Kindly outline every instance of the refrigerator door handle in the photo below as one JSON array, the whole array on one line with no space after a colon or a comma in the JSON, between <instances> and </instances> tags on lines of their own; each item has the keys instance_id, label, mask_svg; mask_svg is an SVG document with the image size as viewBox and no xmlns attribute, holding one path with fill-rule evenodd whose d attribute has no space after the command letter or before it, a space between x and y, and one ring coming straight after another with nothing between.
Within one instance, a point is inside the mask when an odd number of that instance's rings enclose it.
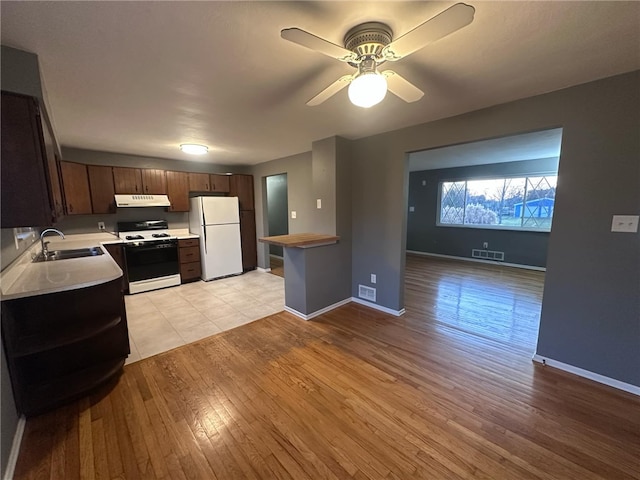
<instances>
[{"instance_id":1,"label":"refrigerator door handle","mask_svg":"<svg viewBox=\"0 0 640 480\"><path fill-rule=\"evenodd\" d=\"M207 237L206 230L207 230L206 226L205 217L204 206L202 202L202 199L200 199L202 214L202 223L204 235L204 246L205 254L207 254Z\"/></svg>"}]
</instances>

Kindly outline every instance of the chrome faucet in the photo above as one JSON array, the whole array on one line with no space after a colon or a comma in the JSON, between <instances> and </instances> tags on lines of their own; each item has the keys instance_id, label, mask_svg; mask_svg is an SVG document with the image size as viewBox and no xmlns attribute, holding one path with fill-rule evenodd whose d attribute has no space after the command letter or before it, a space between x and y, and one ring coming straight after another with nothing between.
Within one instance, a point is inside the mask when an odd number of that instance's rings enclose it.
<instances>
[{"instance_id":1,"label":"chrome faucet","mask_svg":"<svg viewBox=\"0 0 640 480\"><path fill-rule=\"evenodd\" d=\"M43 231L42 231L40 235L42 251L42 255L45 261L48 257L48 250L47 245L51 242L45 242L44 239L46 233L52 232L57 234L62 237L63 240L66 236L60 231L54 228L48 228Z\"/></svg>"}]
</instances>

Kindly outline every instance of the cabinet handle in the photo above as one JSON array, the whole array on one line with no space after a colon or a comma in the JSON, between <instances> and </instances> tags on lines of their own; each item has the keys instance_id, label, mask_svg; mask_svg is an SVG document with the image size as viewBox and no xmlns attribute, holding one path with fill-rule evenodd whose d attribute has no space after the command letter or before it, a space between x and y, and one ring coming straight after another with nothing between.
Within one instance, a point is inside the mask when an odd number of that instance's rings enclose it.
<instances>
[{"instance_id":1,"label":"cabinet handle","mask_svg":"<svg viewBox=\"0 0 640 480\"><path fill-rule=\"evenodd\" d=\"M208 190L210 189L209 184L205 184L205 189Z\"/></svg>"},{"instance_id":2,"label":"cabinet handle","mask_svg":"<svg viewBox=\"0 0 640 480\"><path fill-rule=\"evenodd\" d=\"M145 187L146 192L150 191L149 190L148 186L145 186Z\"/></svg>"},{"instance_id":3,"label":"cabinet handle","mask_svg":"<svg viewBox=\"0 0 640 480\"><path fill-rule=\"evenodd\" d=\"M71 212L73 212L73 208L72 204L69 204L70 213Z\"/></svg>"}]
</instances>

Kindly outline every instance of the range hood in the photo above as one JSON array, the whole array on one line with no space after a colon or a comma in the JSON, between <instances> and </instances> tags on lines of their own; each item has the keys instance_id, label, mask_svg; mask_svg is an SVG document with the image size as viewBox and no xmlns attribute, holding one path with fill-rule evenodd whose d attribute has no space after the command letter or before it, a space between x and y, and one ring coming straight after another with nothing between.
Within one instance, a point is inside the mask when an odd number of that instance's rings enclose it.
<instances>
[{"instance_id":1,"label":"range hood","mask_svg":"<svg viewBox=\"0 0 640 480\"><path fill-rule=\"evenodd\" d=\"M168 207L171 205L167 195L153 195L131 194L115 194L115 202L117 207Z\"/></svg>"}]
</instances>

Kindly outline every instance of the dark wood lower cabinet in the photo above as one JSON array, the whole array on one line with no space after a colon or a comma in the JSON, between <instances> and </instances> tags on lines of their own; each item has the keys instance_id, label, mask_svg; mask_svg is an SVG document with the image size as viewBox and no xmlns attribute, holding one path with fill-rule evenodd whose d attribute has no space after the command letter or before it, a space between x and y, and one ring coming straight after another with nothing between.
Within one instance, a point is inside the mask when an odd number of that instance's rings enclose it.
<instances>
[{"instance_id":1,"label":"dark wood lower cabinet","mask_svg":"<svg viewBox=\"0 0 640 480\"><path fill-rule=\"evenodd\" d=\"M126 264L124 254L123 244L117 243L115 244L103 244L104 247L121 269L123 272L123 276L121 280L123 292L127 293L129 289Z\"/></svg>"},{"instance_id":2,"label":"dark wood lower cabinet","mask_svg":"<svg viewBox=\"0 0 640 480\"><path fill-rule=\"evenodd\" d=\"M201 276L201 269L200 244L198 238L194 238L190 239L179 239L179 254L180 268L181 282L185 283L198 280Z\"/></svg>"},{"instance_id":3,"label":"dark wood lower cabinet","mask_svg":"<svg viewBox=\"0 0 640 480\"><path fill-rule=\"evenodd\" d=\"M130 352L126 314L121 279L117 278L104 284L63 292L6 301L2 301L2 334L9 371L18 410L27 416L39 414L86 394L120 373L125 360Z\"/></svg>"}]
</instances>

